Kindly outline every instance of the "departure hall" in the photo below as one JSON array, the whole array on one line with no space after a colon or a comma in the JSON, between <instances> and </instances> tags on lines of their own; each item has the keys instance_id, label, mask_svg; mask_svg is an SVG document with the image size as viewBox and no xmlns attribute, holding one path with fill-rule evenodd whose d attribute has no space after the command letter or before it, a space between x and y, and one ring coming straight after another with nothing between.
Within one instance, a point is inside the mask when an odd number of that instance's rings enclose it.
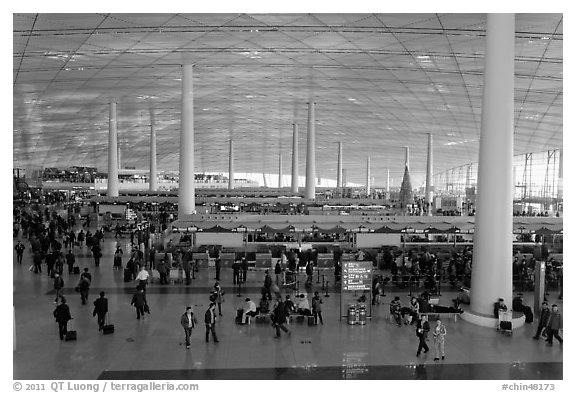
<instances>
[{"instance_id":1,"label":"departure hall","mask_svg":"<svg viewBox=\"0 0 576 393\"><path fill-rule=\"evenodd\" d=\"M13 380L518 380L563 381L563 15L551 13L427 14L261 14L225 13L203 14L13 14Z\"/></svg>"}]
</instances>

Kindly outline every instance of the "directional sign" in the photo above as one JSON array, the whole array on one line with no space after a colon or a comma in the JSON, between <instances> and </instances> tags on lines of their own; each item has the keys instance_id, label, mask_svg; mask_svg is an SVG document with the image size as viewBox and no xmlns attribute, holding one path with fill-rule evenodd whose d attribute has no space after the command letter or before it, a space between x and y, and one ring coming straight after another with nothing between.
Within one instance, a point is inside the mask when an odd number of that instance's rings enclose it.
<instances>
[{"instance_id":1,"label":"directional sign","mask_svg":"<svg viewBox=\"0 0 576 393\"><path fill-rule=\"evenodd\" d=\"M371 280L372 262L343 261L343 266L342 289L346 291L370 290L372 285Z\"/></svg>"}]
</instances>

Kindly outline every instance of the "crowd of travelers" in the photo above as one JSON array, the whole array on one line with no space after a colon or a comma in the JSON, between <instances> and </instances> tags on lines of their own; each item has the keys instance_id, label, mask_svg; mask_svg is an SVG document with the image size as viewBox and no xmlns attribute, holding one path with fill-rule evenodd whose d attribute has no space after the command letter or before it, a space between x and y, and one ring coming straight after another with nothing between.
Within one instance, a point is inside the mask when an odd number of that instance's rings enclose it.
<instances>
[{"instance_id":1,"label":"crowd of travelers","mask_svg":"<svg viewBox=\"0 0 576 393\"><path fill-rule=\"evenodd\" d=\"M67 324L72 318L66 297L62 295L66 272L75 285L82 305L88 305L92 276L89 268L84 267L82 273L76 261L77 253L93 256L95 269L99 268L105 234L103 229L94 228L88 223L83 225L71 215L66 218L60 216L54 208L30 208L15 208L14 213L14 228L16 263L22 264L24 252L28 247L33 261L30 271L39 275L43 274L42 266L46 267L45 273L53 282L55 308L53 315L59 327L59 336L63 341L67 336ZM430 331L433 336L436 353L435 360L444 359L444 343L447 330L439 319L431 329L426 317L432 313L462 313L461 303L467 303L466 297L458 296L450 307L430 303L431 296L438 294L440 279L445 278L453 290L469 285L472 263L472 249L465 248L446 257L423 248L419 250L400 251L384 250L382 268L391 272L388 278L382 274L374 276L372 286L372 305L378 304L387 283L402 289L423 287L424 292L411 298L407 305L402 305L399 296L390 301L390 316L398 326L414 325L418 339L417 356L429 350L426 342ZM247 324L259 316L264 316L269 320L278 339L282 331L290 335L290 320L294 318L310 318L310 325L323 325L322 305L323 301L318 291L308 298L312 291L314 270L317 263L317 254L313 249L301 253L283 252L274 269L274 277L268 269L264 273L260 296L257 303L248 296L237 310L236 323ZM177 269L180 273L178 281L190 285L190 276L197 268L190 252L177 250L172 253L165 252L158 260L156 248L146 246L150 235L149 228L131 232L127 263L123 266L124 248L122 243L116 242L112 269L124 271L124 281L138 283L130 303L136 310L136 319L143 319L150 313L146 293L147 287L152 280L151 271L156 270L160 276L159 285L168 285L170 281L170 269ZM209 305L205 313L206 341L220 342L216 333L216 321L223 316L222 305L225 301L225 293L220 284L220 260L218 255L215 262L215 283L208 296ZM546 301L540 313L535 339L545 335L550 345L554 337L562 344L562 317L555 304L550 311ZM94 303L93 316L97 317L98 331L105 330L109 302L102 290ZM288 285L284 278L301 271L305 272L307 293L281 294ZM244 256L232 264L232 280L234 285L246 284L249 263ZM534 269L534 260L517 253L513 262L514 276L529 276ZM185 333L186 348L190 347L191 330L199 323L190 305L179 319ZM550 258L546 266L546 275L561 278L561 264ZM530 311L519 294L513 301L513 310L525 313L528 322ZM341 273L342 251L334 251L335 277L340 278ZM368 260L368 254L360 249L353 258L358 261ZM498 301L495 310L505 309L505 305ZM71 279L77 273L78 279Z\"/></svg>"}]
</instances>

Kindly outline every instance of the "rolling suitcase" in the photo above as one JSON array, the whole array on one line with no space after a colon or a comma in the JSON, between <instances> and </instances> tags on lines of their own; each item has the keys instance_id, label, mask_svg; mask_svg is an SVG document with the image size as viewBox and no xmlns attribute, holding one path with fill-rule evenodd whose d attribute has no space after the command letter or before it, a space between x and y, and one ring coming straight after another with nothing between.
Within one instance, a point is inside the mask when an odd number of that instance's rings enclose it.
<instances>
[{"instance_id":1,"label":"rolling suitcase","mask_svg":"<svg viewBox=\"0 0 576 393\"><path fill-rule=\"evenodd\" d=\"M77 331L75 330L68 330L65 335L65 341L73 341L77 340ZM70 324L72 325L71 321Z\"/></svg>"},{"instance_id":2,"label":"rolling suitcase","mask_svg":"<svg viewBox=\"0 0 576 393\"><path fill-rule=\"evenodd\" d=\"M237 310L237 314L235 318L235 323L238 324L242 324L242 320L243 310L239 309L241 310Z\"/></svg>"},{"instance_id":3,"label":"rolling suitcase","mask_svg":"<svg viewBox=\"0 0 576 393\"><path fill-rule=\"evenodd\" d=\"M500 329L503 331L512 331L512 322L510 321L501 321L500 324Z\"/></svg>"},{"instance_id":4,"label":"rolling suitcase","mask_svg":"<svg viewBox=\"0 0 576 393\"><path fill-rule=\"evenodd\" d=\"M104 335L111 334L113 334L115 330L115 327L112 323L111 325L108 317L108 323L103 326L103 330L102 330Z\"/></svg>"},{"instance_id":5,"label":"rolling suitcase","mask_svg":"<svg viewBox=\"0 0 576 393\"><path fill-rule=\"evenodd\" d=\"M314 316L308 316L307 319L308 326L314 326L315 324Z\"/></svg>"},{"instance_id":6,"label":"rolling suitcase","mask_svg":"<svg viewBox=\"0 0 576 393\"><path fill-rule=\"evenodd\" d=\"M80 274L80 267L78 266L74 266L73 269L73 274L77 275Z\"/></svg>"}]
</instances>

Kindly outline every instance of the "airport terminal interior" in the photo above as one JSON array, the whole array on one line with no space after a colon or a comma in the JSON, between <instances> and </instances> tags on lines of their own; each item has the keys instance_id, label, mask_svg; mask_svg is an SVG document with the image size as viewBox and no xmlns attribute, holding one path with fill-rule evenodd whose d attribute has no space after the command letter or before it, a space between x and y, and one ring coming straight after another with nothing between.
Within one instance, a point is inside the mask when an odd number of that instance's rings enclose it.
<instances>
[{"instance_id":1,"label":"airport terminal interior","mask_svg":"<svg viewBox=\"0 0 576 393\"><path fill-rule=\"evenodd\" d=\"M15 14L13 18L13 374L14 380L563 380L563 369L563 15L551 13L479 14L216 13L212 14Z\"/></svg>"}]
</instances>

